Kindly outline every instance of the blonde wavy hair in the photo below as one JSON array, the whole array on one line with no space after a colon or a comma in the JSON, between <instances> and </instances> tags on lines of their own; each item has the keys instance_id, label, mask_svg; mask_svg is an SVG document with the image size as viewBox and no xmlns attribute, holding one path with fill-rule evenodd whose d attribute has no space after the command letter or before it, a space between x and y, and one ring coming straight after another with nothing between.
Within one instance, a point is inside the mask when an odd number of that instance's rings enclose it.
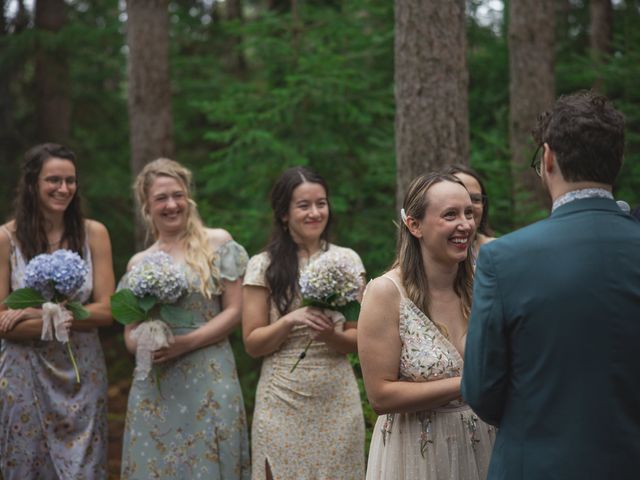
<instances>
[{"instance_id":1,"label":"blonde wavy hair","mask_svg":"<svg viewBox=\"0 0 640 480\"><path fill-rule=\"evenodd\" d=\"M430 304L429 283L427 274L424 268L419 239L413 236L402 220L401 220L397 245L397 255L393 267L399 267L401 280L409 299L425 313L436 325L444 335L448 337L448 332L444 326L437 323L430 315L429 310ZM458 178L450 174L442 173L433 173L426 175L422 175L413 180L408 189L403 202L403 208L407 216L421 220L425 217L428 205L427 198L427 192L435 184L446 181L464 185ZM471 309L473 270L471 255L468 253L466 260L460 263L454 283L454 290L460 299L462 312L465 324L468 324Z\"/></svg>"},{"instance_id":2,"label":"blonde wavy hair","mask_svg":"<svg viewBox=\"0 0 640 480\"><path fill-rule=\"evenodd\" d=\"M192 172L177 162L166 158L159 158L145 165L145 166L135 179L133 186L135 197L147 230L147 239L157 240L159 233L149 214L149 190L155 179L162 176L174 179L184 187L188 203L187 220L186 227L180 238L185 252L185 262L195 272L200 281L200 290L207 298L219 293L221 284L219 269L215 267L216 254L211 249L206 231L197 209L197 203L191 198L192 182Z\"/></svg>"}]
</instances>

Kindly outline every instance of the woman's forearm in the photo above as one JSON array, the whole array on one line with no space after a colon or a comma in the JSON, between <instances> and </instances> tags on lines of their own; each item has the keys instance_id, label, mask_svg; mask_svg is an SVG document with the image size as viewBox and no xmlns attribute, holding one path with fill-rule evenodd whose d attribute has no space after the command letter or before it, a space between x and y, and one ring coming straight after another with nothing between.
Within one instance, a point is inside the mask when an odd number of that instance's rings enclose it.
<instances>
[{"instance_id":1,"label":"woman's forearm","mask_svg":"<svg viewBox=\"0 0 640 480\"><path fill-rule=\"evenodd\" d=\"M17 323L12 330L4 333L0 333L0 338L15 341L24 341L38 339L41 337L42 327L42 318L30 318Z\"/></svg>"},{"instance_id":2,"label":"woman's forearm","mask_svg":"<svg viewBox=\"0 0 640 480\"><path fill-rule=\"evenodd\" d=\"M355 352L357 351L357 330L354 328L350 328L343 331L335 331L333 335L332 335L324 341L329 347L338 352L345 354Z\"/></svg>"},{"instance_id":3,"label":"woman's forearm","mask_svg":"<svg viewBox=\"0 0 640 480\"><path fill-rule=\"evenodd\" d=\"M72 330L85 331L100 327L104 327L109 326L113 323L113 319L109 303L99 302L95 302L83 306L88 310L90 314L88 318L81 320L74 320L72 326Z\"/></svg>"},{"instance_id":4,"label":"woman's forearm","mask_svg":"<svg viewBox=\"0 0 640 480\"><path fill-rule=\"evenodd\" d=\"M262 327L258 327L252 330L244 339L245 349L249 355L255 358L265 356L273 353L278 350L288 337L293 325L285 315L273 323Z\"/></svg>"},{"instance_id":5,"label":"woman's forearm","mask_svg":"<svg viewBox=\"0 0 640 480\"><path fill-rule=\"evenodd\" d=\"M397 381L385 381L374 391L367 390L368 396L374 411L379 414L412 412L432 409L440 407L452 401L460 398L460 377L451 377L446 379L423 382Z\"/></svg>"},{"instance_id":6,"label":"woman's forearm","mask_svg":"<svg viewBox=\"0 0 640 480\"><path fill-rule=\"evenodd\" d=\"M228 337L239 324L241 319L241 313L239 308L234 307L230 307L223 310L205 324L193 331L185 335L188 340L191 350L195 350L201 348L217 343Z\"/></svg>"}]
</instances>

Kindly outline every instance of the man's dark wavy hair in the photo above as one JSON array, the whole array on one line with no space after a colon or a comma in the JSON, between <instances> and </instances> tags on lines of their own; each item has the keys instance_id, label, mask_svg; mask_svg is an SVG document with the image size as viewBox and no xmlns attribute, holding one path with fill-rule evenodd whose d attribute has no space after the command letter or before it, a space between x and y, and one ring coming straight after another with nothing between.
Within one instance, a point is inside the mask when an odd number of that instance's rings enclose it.
<instances>
[{"instance_id":1,"label":"man's dark wavy hair","mask_svg":"<svg viewBox=\"0 0 640 480\"><path fill-rule=\"evenodd\" d=\"M564 179L569 182L590 181L613 185L622 165L625 139L624 134L625 121L623 114L616 110L608 99L592 91L581 91L573 94L561 96L550 110L539 116L537 125L531 133L537 145L547 143L554 153Z\"/></svg>"}]
</instances>

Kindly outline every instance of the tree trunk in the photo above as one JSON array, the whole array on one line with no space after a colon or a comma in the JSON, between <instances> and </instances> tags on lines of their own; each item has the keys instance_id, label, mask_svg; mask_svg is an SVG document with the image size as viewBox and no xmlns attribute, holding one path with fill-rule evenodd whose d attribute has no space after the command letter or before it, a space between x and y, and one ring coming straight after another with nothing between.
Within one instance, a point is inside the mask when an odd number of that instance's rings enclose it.
<instances>
[{"instance_id":1,"label":"tree trunk","mask_svg":"<svg viewBox=\"0 0 640 480\"><path fill-rule=\"evenodd\" d=\"M554 65L555 14L555 2L551 0L510 0L509 27L510 99L510 111L509 128L512 171L515 226L525 224L540 216L541 211L550 204L548 196L535 173L530 167L531 156L537 145L533 145L530 134L539 115L553 104L555 94Z\"/></svg>"},{"instance_id":2,"label":"tree trunk","mask_svg":"<svg viewBox=\"0 0 640 480\"><path fill-rule=\"evenodd\" d=\"M131 148L131 171L134 178L147 163L159 157L173 157L172 123L168 49L168 32L169 26L166 0L127 0L127 42L129 50L128 73L129 93L128 102ZM144 243L143 226L136 207L136 247L141 248Z\"/></svg>"},{"instance_id":3,"label":"tree trunk","mask_svg":"<svg viewBox=\"0 0 640 480\"><path fill-rule=\"evenodd\" d=\"M591 53L596 74L596 78L594 82L594 89L601 90L603 85L602 66L606 63L611 52L612 44L613 16L613 8L611 0L591 0L590 5L590 45Z\"/></svg>"},{"instance_id":4,"label":"tree trunk","mask_svg":"<svg viewBox=\"0 0 640 480\"><path fill-rule=\"evenodd\" d=\"M267 0L267 6L268 10L280 13L285 13L289 12L291 8L290 4L291 0Z\"/></svg>"},{"instance_id":5,"label":"tree trunk","mask_svg":"<svg viewBox=\"0 0 640 480\"><path fill-rule=\"evenodd\" d=\"M396 108L395 131L397 175L397 204L401 204L408 185L416 176L452 163L468 163L469 128L468 123L468 76L466 58L465 2L461 0L397 0L395 4L395 92Z\"/></svg>"},{"instance_id":6,"label":"tree trunk","mask_svg":"<svg viewBox=\"0 0 640 480\"><path fill-rule=\"evenodd\" d=\"M613 8L611 0L591 0L590 5L590 45L593 52L605 56L611 53L613 18Z\"/></svg>"},{"instance_id":7,"label":"tree trunk","mask_svg":"<svg viewBox=\"0 0 640 480\"><path fill-rule=\"evenodd\" d=\"M53 37L65 26L67 18L65 0L37 0L35 7L35 27L41 34L38 41L35 70L37 134L38 142L50 141L62 143L67 143L70 135L71 109L71 103L69 93L69 82L67 52L64 45L57 45Z\"/></svg>"},{"instance_id":8,"label":"tree trunk","mask_svg":"<svg viewBox=\"0 0 640 480\"><path fill-rule=\"evenodd\" d=\"M230 41L231 63L231 68L234 73L240 77L243 77L247 69L246 59L242 50L242 37L239 35L233 35ZM232 21L237 21L242 23L244 19L243 10L243 5L242 0L226 0L226 19Z\"/></svg>"}]
</instances>

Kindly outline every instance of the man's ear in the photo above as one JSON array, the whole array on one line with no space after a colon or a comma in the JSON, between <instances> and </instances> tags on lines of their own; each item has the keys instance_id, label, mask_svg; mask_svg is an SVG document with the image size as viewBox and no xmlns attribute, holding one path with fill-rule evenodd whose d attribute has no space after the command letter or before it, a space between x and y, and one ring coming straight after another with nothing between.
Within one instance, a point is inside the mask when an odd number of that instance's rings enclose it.
<instances>
[{"instance_id":1,"label":"man's ear","mask_svg":"<svg viewBox=\"0 0 640 480\"><path fill-rule=\"evenodd\" d=\"M556 157L555 153L545 141L544 145L543 162L543 168L548 175L558 170L558 166L556 161Z\"/></svg>"}]
</instances>

